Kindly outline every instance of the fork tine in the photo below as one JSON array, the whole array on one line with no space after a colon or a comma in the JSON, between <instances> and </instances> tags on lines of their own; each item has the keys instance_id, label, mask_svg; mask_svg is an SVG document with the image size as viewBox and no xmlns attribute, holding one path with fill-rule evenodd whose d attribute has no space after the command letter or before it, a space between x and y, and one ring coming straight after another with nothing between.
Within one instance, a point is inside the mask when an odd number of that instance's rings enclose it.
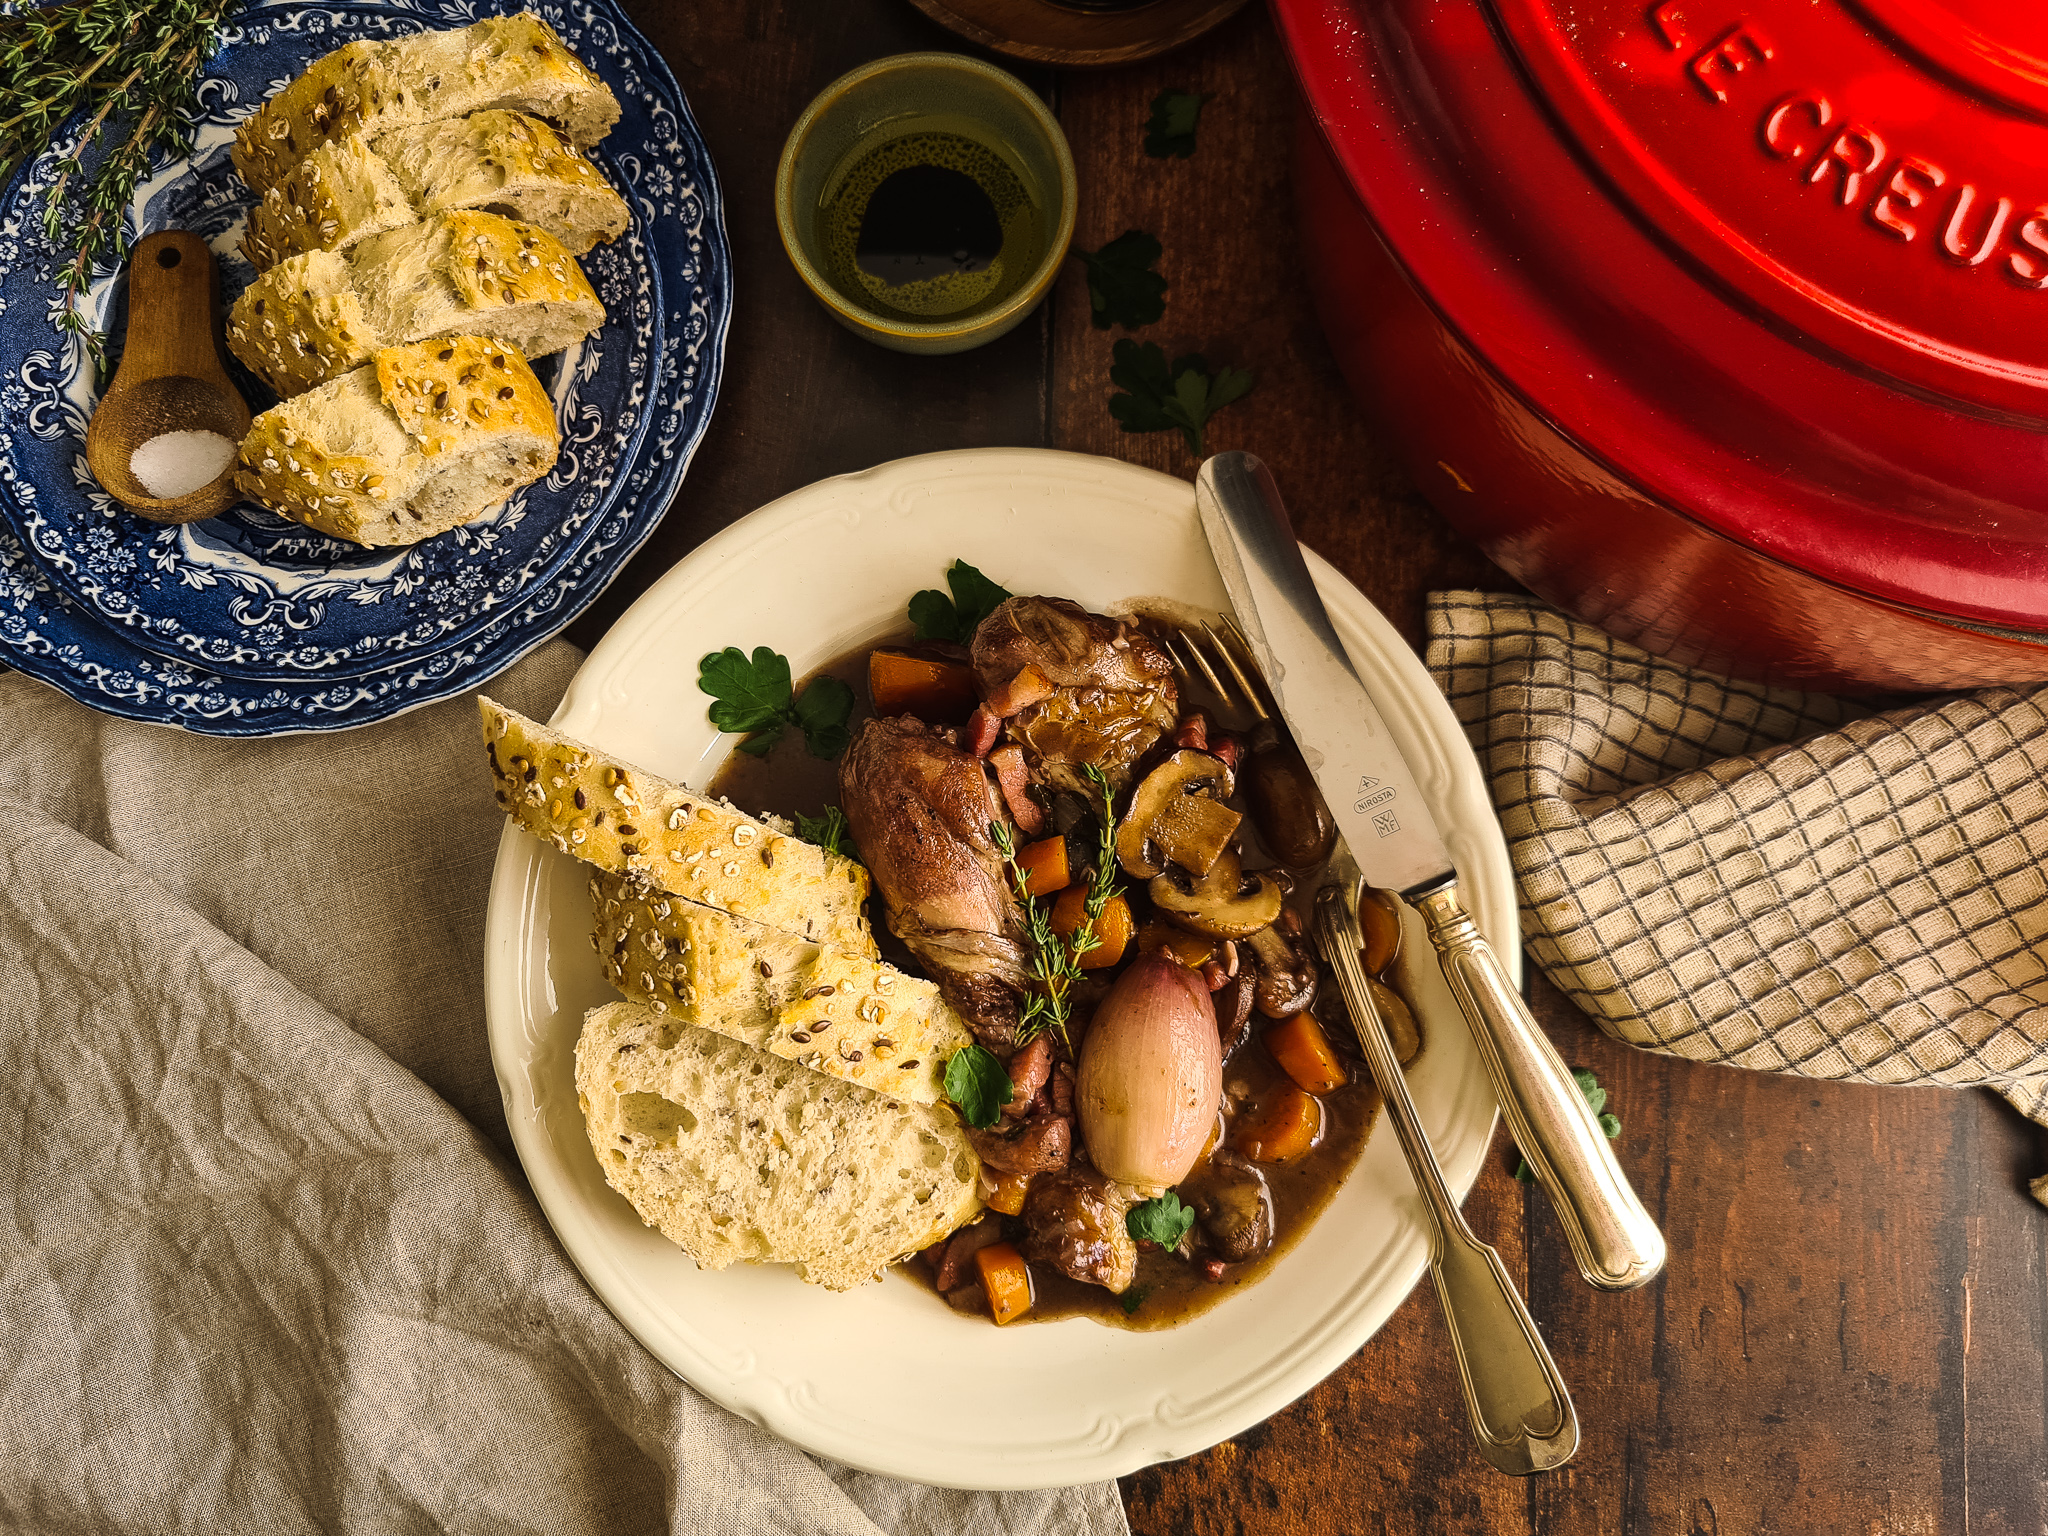
<instances>
[{"instance_id":1,"label":"fork tine","mask_svg":"<svg viewBox=\"0 0 2048 1536\"><path fill-rule=\"evenodd\" d=\"M1204 629L1221 660L1238 684L1252 713L1262 722L1270 722L1277 712L1277 705L1269 708L1270 698L1255 664L1240 665L1239 655L1214 627L1205 624ZM1228 634L1234 638L1247 659L1250 655L1250 647L1234 619L1226 616L1223 621Z\"/></svg>"}]
</instances>

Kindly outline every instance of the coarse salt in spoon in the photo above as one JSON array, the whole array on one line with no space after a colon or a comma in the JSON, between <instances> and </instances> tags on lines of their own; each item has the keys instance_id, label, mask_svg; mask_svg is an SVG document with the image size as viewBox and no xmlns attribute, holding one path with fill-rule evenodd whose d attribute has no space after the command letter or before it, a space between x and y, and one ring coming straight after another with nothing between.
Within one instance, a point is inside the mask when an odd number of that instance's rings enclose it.
<instances>
[{"instance_id":1,"label":"coarse salt in spoon","mask_svg":"<svg viewBox=\"0 0 2048 1536\"><path fill-rule=\"evenodd\" d=\"M227 375L219 353L218 278L213 256L203 239L188 231L163 231L137 242L130 259L128 324L120 368L90 421L86 442L87 461L100 485L138 515L162 523L184 523L216 515L239 499L232 478L234 451L250 428L250 409Z\"/></svg>"}]
</instances>

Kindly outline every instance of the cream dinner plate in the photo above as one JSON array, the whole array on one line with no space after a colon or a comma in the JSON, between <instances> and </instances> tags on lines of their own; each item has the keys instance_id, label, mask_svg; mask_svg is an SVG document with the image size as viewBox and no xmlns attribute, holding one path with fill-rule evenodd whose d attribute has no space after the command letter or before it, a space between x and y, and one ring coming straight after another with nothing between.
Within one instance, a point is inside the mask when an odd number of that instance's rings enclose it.
<instances>
[{"instance_id":1,"label":"cream dinner plate","mask_svg":"<svg viewBox=\"0 0 2048 1536\"><path fill-rule=\"evenodd\" d=\"M571 1257L616 1316L668 1366L708 1397L814 1453L873 1472L942 1485L989 1489L1055 1486L1108 1477L1202 1450L1266 1418L1323 1379L1375 1332L1426 1271L1429 1243L1409 1173L1383 1118L1333 1203L1262 1281L1177 1329L1133 1333L1081 1319L1006 1327L957 1314L905 1275L843 1295L803 1285L783 1266L702 1272L606 1186L584 1131L573 1083L573 1050L584 1010L613 999L593 953L583 867L508 825L497 856L487 922L485 981L490 1044L515 1144L542 1207ZM1115 460L1041 450L990 449L924 455L814 484L754 512L686 557L634 604L587 659L552 721L557 728L646 769L702 786L736 740L711 726L696 681L698 658L730 644L784 652L798 676L850 649L902 630L907 599L961 557L1015 592L1066 595L1094 608L1159 596L1217 611L1227 601L1197 522L1191 484ZM1356 588L1311 553L1309 564L1351 657L1422 783L1484 929L1518 980L1520 957L1511 866L1478 766L1452 714L1416 657ZM1488 1145L1496 1109L1474 1047L1417 921L1410 919L1404 985L1426 1035L1410 1084L1455 1193L1469 1192Z\"/></svg>"}]
</instances>

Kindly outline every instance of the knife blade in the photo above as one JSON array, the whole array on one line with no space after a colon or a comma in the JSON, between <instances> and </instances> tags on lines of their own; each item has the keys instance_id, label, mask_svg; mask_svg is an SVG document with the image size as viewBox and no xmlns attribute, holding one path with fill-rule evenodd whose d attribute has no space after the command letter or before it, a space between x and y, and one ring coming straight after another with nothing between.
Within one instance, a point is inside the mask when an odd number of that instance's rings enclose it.
<instances>
[{"instance_id":1,"label":"knife blade","mask_svg":"<svg viewBox=\"0 0 2048 1536\"><path fill-rule=\"evenodd\" d=\"M1407 762L1354 668L1314 586L1270 471L1251 454L1234 452L1213 456L1202 465L1195 488L1198 513L1241 630L1348 849L1373 885L1393 891L1421 914L1518 1145L1554 1205L1583 1278L1604 1290L1639 1286L1662 1270L1664 1239L1629 1185L1582 1094L1458 896L1456 866Z\"/></svg>"}]
</instances>

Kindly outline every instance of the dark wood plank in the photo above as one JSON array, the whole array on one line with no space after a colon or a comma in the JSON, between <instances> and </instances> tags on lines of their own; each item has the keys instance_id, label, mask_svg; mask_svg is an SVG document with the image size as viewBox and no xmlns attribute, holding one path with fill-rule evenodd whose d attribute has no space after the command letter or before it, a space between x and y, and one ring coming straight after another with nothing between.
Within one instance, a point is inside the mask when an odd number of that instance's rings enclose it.
<instances>
[{"instance_id":1,"label":"dark wood plank","mask_svg":"<svg viewBox=\"0 0 2048 1536\"><path fill-rule=\"evenodd\" d=\"M719 402L695 460L661 525L612 586L569 630L569 638L588 649L630 603L682 555L750 510L815 480L915 453L991 445L1043 445L1047 436L1043 386L1050 319L1045 310L990 346L949 358L912 357L882 349L839 327L804 287L781 247L773 204L775 172L787 131L813 96L844 72L879 55L927 49L967 51L960 41L900 0L686 6L658 0L624 0L628 11L676 72L718 168L734 265L735 305ZM1016 66L1035 87L1050 89L1051 75Z\"/></svg>"}]
</instances>

